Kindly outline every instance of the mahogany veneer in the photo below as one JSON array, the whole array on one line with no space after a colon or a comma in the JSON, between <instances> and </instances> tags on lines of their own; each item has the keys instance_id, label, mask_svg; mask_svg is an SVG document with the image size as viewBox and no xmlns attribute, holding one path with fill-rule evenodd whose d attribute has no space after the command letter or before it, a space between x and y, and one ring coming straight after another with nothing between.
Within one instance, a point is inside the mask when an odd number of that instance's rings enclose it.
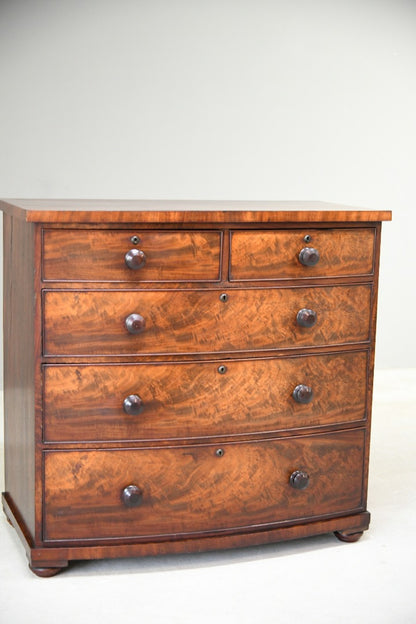
<instances>
[{"instance_id":1,"label":"mahogany veneer","mask_svg":"<svg viewBox=\"0 0 416 624\"><path fill-rule=\"evenodd\" d=\"M341 541L356 541L370 524L366 503L381 220L391 220L389 211L370 211L316 202L169 202L89 200L3 200L0 205L4 213L5 474L4 511L25 545L31 569L41 577L53 576L72 560L199 551L273 542L333 531Z\"/></svg>"},{"instance_id":2,"label":"mahogany veneer","mask_svg":"<svg viewBox=\"0 0 416 624\"><path fill-rule=\"evenodd\" d=\"M369 339L370 319L371 286L366 284L327 287L250 289L232 289L227 294L212 289L190 290L114 291L46 290L43 297L44 323L44 354L50 356L133 355L242 352L271 350L301 347L362 342ZM305 308L317 310L318 319L312 328L304 328L297 323L297 312ZM144 318L144 328L133 336L126 330L125 321L132 313ZM226 294L227 301L221 301L220 294Z\"/></svg>"}]
</instances>

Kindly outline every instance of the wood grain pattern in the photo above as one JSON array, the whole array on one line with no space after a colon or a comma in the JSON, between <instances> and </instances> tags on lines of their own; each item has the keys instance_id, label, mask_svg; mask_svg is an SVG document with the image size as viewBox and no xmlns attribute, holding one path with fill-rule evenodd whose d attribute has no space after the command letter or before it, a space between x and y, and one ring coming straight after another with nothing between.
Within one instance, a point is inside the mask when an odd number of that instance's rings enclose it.
<instances>
[{"instance_id":1,"label":"wood grain pattern","mask_svg":"<svg viewBox=\"0 0 416 624\"><path fill-rule=\"evenodd\" d=\"M381 220L389 220L392 213L311 202L165 202L49 200L5 200L0 205L5 214L5 419L6 491L2 496L4 511L25 546L31 570L43 576L54 574L71 560L195 551L271 542L333 531L349 539L369 527L366 507L372 383ZM147 263L138 270L125 265L125 252L143 247ZM299 264L299 251L307 245L318 249L321 258L313 267ZM140 334L129 334L124 321L129 315L140 315L146 324ZM295 318L301 308L315 311L304 318L318 317L313 327L300 327ZM294 388L304 386L304 395L314 392L310 403L299 403L292 396ZM317 257L315 252L302 260L313 265ZM292 485L308 485L297 491Z\"/></svg>"},{"instance_id":2,"label":"wood grain pattern","mask_svg":"<svg viewBox=\"0 0 416 624\"><path fill-rule=\"evenodd\" d=\"M33 538L35 531L35 512L34 508L35 488L35 420L34 378L35 346L34 323L35 312L34 305L35 299L33 277L34 255L34 226L4 214L3 223L4 257L4 389L5 447L5 488L21 516L25 518L27 528Z\"/></svg>"},{"instance_id":3,"label":"wood grain pattern","mask_svg":"<svg viewBox=\"0 0 416 624\"><path fill-rule=\"evenodd\" d=\"M46 441L93 441L166 439L243 434L365 420L365 409L367 352L348 353L274 359L235 360L226 362L226 373L218 373L219 362L123 365L45 366L44 371L45 394L44 403L44 435ZM143 400L144 410L136 417L128 416L123 409L123 399L132 394L137 394ZM307 405L296 403L291 394L298 383L306 383L313 388L313 401Z\"/></svg>"},{"instance_id":4,"label":"wood grain pattern","mask_svg":"<svg viewBox=\"0 0 416 624\"><path fill-rule=\"evenodd\" d=\"M391 220L391 211L379 211L363 209L333 203L309 201L225 201L171 200L167 201L151 200L84 200L62 199L3 199L0 203L0 208L5 212L30 221L40 223L110 223L114 224L127 223L148 223L161 224L165 223L186 224L221 223L273 223L284 222L289 223L310 222L369 222Z\"/></svg>"},{"instance_id":5,"label":"wood grain pattern","mask_svg":"<svg viewBox=\"0 0 416 624\"><path fill-rule=\"evenodd\" d=\"M15 510L10 506L7 496L3 494L2 499L4 511L19 534L26 549L30 568L41 568L50 567L56 574L56 568L65 569L70 561L80 560L157 555L172 553L189 553L265 544L300 538L337 531L342 531L351 534L369 529L370 514L366 511L351 514L293 523L283 523L268 529L257 527L233 533L225 532L209 535L184 537L173 535L168 539L142 540L121 540L83 543L72 542L71 545L64 545L60 542L52 545L34 547L27 540L27 534L22 531L14 514Z\"/></svg>"},{"instance_id":6,"label":"wood grain pattern","mask_svg":"<svg viewBox=\"0 0 416 624\"><path fill-rule=\"evenodd\" d=\"M360 342L369 340L369 325L371 285L357 285L320 288L228 289L228 302L221 302L217 290L135 291L47 291L44 300L44 355L95 355L170 353L202 353L257 350ZM296 322L297 311L302 308L311 308L317 312L318 320L313 328L300 328ZM131 335L125 328L125 319L132 313L140 314L146 321L146 329L138 335Z\"/></svg>"},{"instance_id":7,"label":"wood grain pattern","mask_svg":"<svg viewBox=\"0 0 416 624\"><path fill-rule=\"evenodd\" d=\"M373 273L375 229L368 228L323 230L307 228L298 230L243 231L231 232L231 257L230 280L265 280L287 278L327 277L369 274ZM312 247L318 249L320 256L319 262L314 266L303 266L299 260L299 252L306 247ZM310 236L310 241L305 243L304 236Z\"/></svg>"},{"instance_id":8,"label":"wood grain pattern","mask_svg":"<svg viewBox=\"0 0 416 624\"><path fill-rule=\"evenodd\" d=\"M223 457L217 457L214 445L191 445L176 448L128 450L45 452L45 537L46 541L63 540L79 540L91 538L139 537L230 530L237 528L272 524L285 521L360 510L362 495L362 469L364 449L364 429L322 435L251 443L223 444ZM137 484L143 492L143 504L137 508L126 508L121 501L121 492L128 484ZM296 469L305 469L310 475L310 484L304 491L294 490L289 484L290 474Z\"/></svg>"},{"instance_id":9,"label":"wood grain pattern","mask_svg":"<svg viewBox=\"0 0 416 624\"><path fill-rule=\"evenodd\" d=\"M219 279L220 267L221 232L142 231L138 228L131 230L43 230L43 276L44 280L81 281L119 281L130 282L153 281L185 281L204 280L213 281ZM140 249L145 253L146 261L144 267L137 270L128 269L125 262L125 254L132 248ZM132 236L139 236L139 243L135 246L130 240Z\"/></svg>"}]
</instances>

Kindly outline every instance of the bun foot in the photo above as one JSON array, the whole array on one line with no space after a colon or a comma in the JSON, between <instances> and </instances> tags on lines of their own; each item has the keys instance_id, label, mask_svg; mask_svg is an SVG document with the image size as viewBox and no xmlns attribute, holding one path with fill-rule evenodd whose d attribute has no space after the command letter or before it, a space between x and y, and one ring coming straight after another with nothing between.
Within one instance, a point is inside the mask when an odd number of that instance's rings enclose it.
<instances>
[{"instance_id":1,"label":"bun foot","mask_svg":"<svg viewBox=\"0 0 416 624\"><path fill-rule=\"evenodd\" d=\"M46 578L54 576L62 571L63 568L59 567L33 567L29 565L30 570L36 575L42 578Z\"/></svg>"},{"instance_id":2,"label":"bun foot","mask_svg":"<svg viewBox=\"0 0 416 624\"><path fill-rule=\"evenodd\" d=\"M346 531L335 531L334 534L340 541L347 542L351 543L359 540L363 534L363 531L356 532L350 533Z\"/></svg>"}]
</instances>

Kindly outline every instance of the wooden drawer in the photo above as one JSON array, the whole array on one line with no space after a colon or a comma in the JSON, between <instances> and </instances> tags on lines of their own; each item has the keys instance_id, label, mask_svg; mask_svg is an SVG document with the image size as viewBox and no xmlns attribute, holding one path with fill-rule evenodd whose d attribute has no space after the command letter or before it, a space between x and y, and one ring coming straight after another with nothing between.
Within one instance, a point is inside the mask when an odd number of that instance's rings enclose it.
<instances>
[{"instance_id":1,"label":"wooden drawer","mask_svg":"<svg viewBox=\"0 0 416 624\"><path fill-rule=\"evenodd\" d=\"M44 296L44 355L131 355L229 352L236 351L270 350L284 348L361 342L369 340L371 285L355 285L317 288L229 289L223 302L219 290L133 291L45 291ZM317 314L317 321L313 327L300 327L297 321L298 312L303 309L311 309ZM126 322L134 318L132 314L137 315L140 334L131 334L126 328Z\"/></svg>"},{"instance_id":2,"label":"wooden drawer","mask_svg":"<svg viewBox=\"0 0 416 624\"><path fill-rule=\"evenodd\" d=\"M49 541L62 540L66 541L108 538L174 536L241 529L250 526L259 528L281 522L359 511L363 503L364 430L352 430L347 432L263 441L214 445L188 445L180 447L119 450L51 451L44 453L45 494L44 499L44 540ZM307 473L310 482L304 490L295 489L290 483L297 471ZM138 507L127 507L135 501L131 494L135 494Z\"/></svg>"},{"instance_id":3,"label":"wooden drawer","mask_svg":"<svg viewBox=\"0 0 416 624\"><path fill-rule=\"evenodd\" d=\"M218 280L220 275L220 258L222 233L212 231L163 231L107 230L74 230L44 229L43 234L43 259L42 274L44 280L105 282L188 281L204 280L211 281ZM132 269L127 266L125 256L131 250L139 250L144 253L144 263L139 269ZM135 236L140 239L136 245L130 240Z\"/></svg>"},{"instance_id":4,"label":"wooden drawer","mask_svg":"<svg viewBox=\"0 0 416 624\"><path fill-rule=\"evenodd\" d=\"M231 233L231 251L230 280L262 280L319 277L329 277L372 274L374 269L375 228L358 228L356 229L311 229L259 231L235 231ZM319 254L319 259L314 266L304 266L299 258L303 249L316 249ZM317 260L317 255L308 260L308 251L301 255L304 261Z\"/></svg>"},{"instance_id":5,"label":"wooden drawer","mask_svg":"<svg viewBox=\"0 0 416 624\"><path fill-rule=\"evenodd\" d=\"M44 437L46 441L99 441L167 439L243 434L365 420L367 352L350 353L270 359L235 360L224 362L172 363L164 364L44 366L45 393L44 398ZM294 399L293 391L302 384L312 388L313 395L310 403L301 403Z\"/></svg>"}]
</instances>

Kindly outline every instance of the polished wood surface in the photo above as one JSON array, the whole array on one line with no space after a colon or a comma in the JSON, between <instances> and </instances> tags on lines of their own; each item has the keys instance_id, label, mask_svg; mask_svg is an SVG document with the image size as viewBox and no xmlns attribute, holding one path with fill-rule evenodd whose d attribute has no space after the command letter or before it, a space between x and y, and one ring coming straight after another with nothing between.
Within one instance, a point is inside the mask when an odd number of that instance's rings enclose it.
<instances>
[{"instance_id":1,"label":"polished wood surface","mask_svg":"<svg viewBox=\"0 0 416 624\"><path fill-rule=\"evenodd\" d=\"M3 217L4 269L3 291L4 295L4 398L5 488L24 517L31 537L35 534L35 384L34 378L36 345L39 341L34 332L35 306L35 297L33 280L34 250L34 226L20 221L15 221L6 213Z\"/></svg>"},{"instance_id":2,"label":"polished wood surface","mask_svg":"<svg viewBox=\"0 0 416 624\"><path fill-rule=\"evenodd\" d=\"M74 559L134 556L246 546L334 531L340 539L356 540L368 527L367 486L381 220L391 218L389 211L369 211L313 202L123 202L64 200L14 200L0 203L5 215L5 321L6 491L2 496L4 510L26 548L30 569L39 576L52 576Z\"/></svg>"},{"instance_id":3,"label":"polished wood surface","mask_svg":"<svg viewBox=\"0 0 416 624\"><path fill-rule=\"evenodd\" d=\"M125 281L123 282L217 280L220 276L220 264L221 232L168 232L140 231L140 229L116 231L82 230L51 230L45 229L43 235L43 276L44 280L79 281ZM132 248L142 250L145 255L145 264L135 271L127 267L125 256ZM132 244L131 239L135 236L140 240L137 244Z\"/></svg>"},{"instance_id":4,"label":"polished wood surface","mask_svg":"<svg viewBox=\"0 0 416 624\"><path fill-rule=\"evenodd\" d=\"M358 541L362 536L363 535L363 531L350 532L351 531L334 531L335 536L341 541L351 543Z\"/></svg>"},{"instance_id":5,"label":"polished wood surface","mask_svg":"<svg viewBox=\"0 0 416 624\"><path fill-rule=\"evenodd\" d=\"M134 291L47 291L44 300L44 355L98 355L170 353L225 353L231 351L244 351L363 342L369 340L369 327L371 287L367 285L356 285L319 288L230 289L228 301L222 302L218 290ZM317 323L311 328L300 327L296 321L297 312L306 305L317 313ZM140 314L145 320L145 329L137 336L126 331L125 320L132 313Z\"/></svg>"},{"instance_id":6,"label":"polished wood surface","mask_svg":"<svg viewBox=\"0 0 416 624\"><path fill-rule=\"evenodd\" d=\"M366 511L316 520L306 520L288 524L283 523L271 528L253 527L242 532L228 533L220 532L214 535L194 536L172 536L167 540L161 539L143 541L131 540L82 543L74 542L67 546L60 543L53 545L49 543L47 547L33 547L25 538L22 528L16 519L17 514L6 495L2 494L2 500L4 512L18 532L26 549L30 568L36 575L38 569L42 570L42 576L47 576L44 571L49 568L51 576L65 569L71 561L80 560L122 557L132 557L161 555L173 553L189 553L274 543L287 540L296 539L332 532L341 531L352 534L368 529L371 515Z\"/></svg>"},{"instance_id":7,"label":"polished wood surface","mask_svg":"<svg viewBox=\"0 0 416 624\"><path fill-rule=\"evenodd\" d=\"M157 449L45 452L45 537L46 541L63 540L67 541L95 538L140 537L206 532L272 524L280 522L362 510L362 470L364 455L364 429L322 435L222 445L223 455L217 457L215 445L190 445L183 447ZM127 485L134 485L142 491L143 500L140 506L130 509L123 504L122 493ZM288 482L293 469L305 469L310 476L308 488L296 491Z\"/></svg>"},{"instance_id":8,"label":"polished wood surface","mask_svg":"<svg viewBox=\"0 0 416 624\"><path fill-rule=\"evenodd\" d=\"M375 233L374 228L341 229L322 230L305 228L298 230L242 231L231 232L231 257L230 280L262 280L288 278L308 278L371 274L373 272ZM303 249L316 248L319 253L319 259L314 266L304 266L298 258Z\"/></svg>"},{"instance_id":9,"label":"polished wood surface","mask_svg":"<svg viewBox=\"0 0 416 624\"><path fill-rule=\"evenodd\" d=\"M45 366L44 371L45 394L43 432L46 441L93 441L169 439L194 438L207 436L236 435L363 421L366 413L366 382L367 352L358 352L272 359L227 360L225 373L219 373L220 362L116 365ZM300 404L291 396L299 383L308 383L313 391L313 399L307 404ZM139 396L142 403L138 416L127 415L122 404L129 395Z\"/></svg>"},{"instance_id":10,"label":"polished wood surface","mask_svg":"<svg viewBox=\"0 0 416 624\"><path fill-rule=\"evenodd\" d=\"M49 199L2 199L0 203L0 209L16 217L39 223L110 223L114 224L139 222L159 224L168 223L180 224L227 223L249 223L354 222L378 222L391 219L391 210L369 210L339 204L315 201L247 201L151 200Z\"/></svg>"}]
</instances>

